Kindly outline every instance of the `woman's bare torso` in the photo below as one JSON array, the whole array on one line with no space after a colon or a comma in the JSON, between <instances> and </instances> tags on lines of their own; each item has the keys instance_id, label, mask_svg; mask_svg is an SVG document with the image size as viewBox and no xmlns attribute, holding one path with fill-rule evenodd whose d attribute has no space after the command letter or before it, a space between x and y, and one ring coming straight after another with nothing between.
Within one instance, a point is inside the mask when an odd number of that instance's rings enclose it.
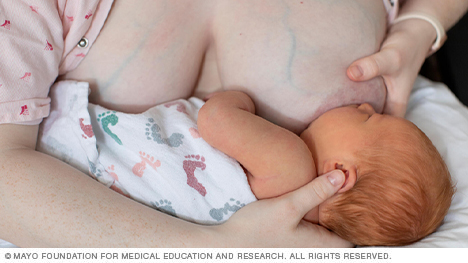
<instances>
[{"instance_id":1,"label":"woman's bare torso","mask_svg":"<svg viewBox=\"0 0 468 263\"><path fill-rule=\"evenodd\" d=\"M355 60L378 51L386 29L385 10L382 1L368 0L309 0L300 1L260 0L256 1L242 0L179 0L146 0L140 1L116 0L100 35L87 56L78 67L60 78L78 80L90 82L92 91L89 101L111 109L131 113L141 112L160 103L193 95L202 96L214 90L241 90L249 94L256 104L258 114L277 124L299 133L313 120L327 110L344 105L368 102L381 112L385 99L385 88L381 78L361 83L354 83L346 77L346 68Z\"/></svg>"}]
</instances>

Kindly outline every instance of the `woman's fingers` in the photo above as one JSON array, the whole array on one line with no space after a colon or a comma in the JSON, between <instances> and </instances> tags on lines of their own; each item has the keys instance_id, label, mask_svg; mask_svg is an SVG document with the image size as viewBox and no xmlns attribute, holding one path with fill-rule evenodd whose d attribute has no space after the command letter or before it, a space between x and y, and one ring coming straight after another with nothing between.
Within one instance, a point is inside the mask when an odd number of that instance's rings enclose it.
<instances>
[{"instance_id":1,"label":"woman's fingers","mask_svg":"<svg viewBox=\"0 0 468 263\"><path fill-rule=\"evenodd\" d=\"M384 113L387 114L399 117L404 117L406 112L407 107L407 103L409 95L407 96L402 95L401 98L391 98L387 99L384 109Z\"/></svg>"},{"instance_id":2,"label":"woman's fingers","mask_svg":"<svg viewBox=\"0 0 468 263\"><path fill-rule=\"evenodd\" d=\"M396 44L384 46L379 52L369 56L358 60L351 64L347 71L347 74L350 79L354 81L365 81L379 76L383 78L387 89L387 97L383 113L400 117L404 117L410 92L417 72L413 72L415 67L411 64L402 66L404 63L408 63L408 58L403 59L404 50L398 49Z\"/></svg>"},{"instance_id":3,"label":"woman's fingers","mask_svg":"<svg viewBox=\"0 0 468 263\"><path fill-rule=\"evenodd\" d=\"M225 223L213 228L215 235L222 240L226 240L226 236L230 237L227 241L229 246L244 247L351 247L353 245L348 242L343 240L323 227L306 221L302 219L306 213L336 193L341 188L346 178L341 170L328 173L318 177L311 182L301 188L279 197L257 201L247 205L238 211ZM219 243L221 247L227 244Z\"/></svg>"},{"instance_id":4,"label":"woman's fingers","mask_svg":"<svg viewBox=\"0 0 468 263\"><path fill-rule=\"evenodd\" d=\"M386 48L375 54L365 57L354 62L349 66L347 70L347 74L350 79L354 81L362 81L369 80L375 77L379 76L390 75L395 72L399 70L401 66L401 56L399 52L395 49L391 48Z\"/></svg>"},{"instance_id":5,"label":"woman's fingers","mask_svg":"<svg viewBox=\"0 0 468 263\"><path fill-rule=\"evenodd\" d=\"M286 195L284 197L288 202L296 211L294 211L299 214L298 220L302 219L303 216L313 208L317 206L335 194L341 187L345 181L345 177L344 173L340 170L335 170L328 173L318 177L306 185L297 190Z\"/></svg>"}]
</instances>

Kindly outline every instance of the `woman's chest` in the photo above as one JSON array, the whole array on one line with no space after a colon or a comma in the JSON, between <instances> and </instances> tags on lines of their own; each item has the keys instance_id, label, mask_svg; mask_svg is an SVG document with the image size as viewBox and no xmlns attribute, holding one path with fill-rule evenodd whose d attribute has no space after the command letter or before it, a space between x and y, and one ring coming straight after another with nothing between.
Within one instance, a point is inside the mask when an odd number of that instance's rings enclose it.
<instances>
[{"instance_id":1,"label":"woman's chest","mask_svg":"<svg viewBox=\"0 0 468 263\"><path fill-rule=\"evenodd\" d=\"M248 93L255 101L259 115L292 130L300 130L318 115L331 108L354 103L371 102L377 109L384 104L385 90L381 79L361 84L352 83L345 75L346 67L355 59L373 53L378 49L385 30L385 16L382 2L373 0L339 1L251 1L243 0L165 1L144 0L140 1L116 0L104 27L89 53L78 68L61 78L89 81L92 89L90 102L115 110L132 113L142 112L155 105L178 98L187 98L193 94L204 94L217 89L239 89Z\"/></svg>"},{"instance_id":2,"label":"woman's chest","mask_svg":"<svg viewBox=\"0 0 468 263\"><path fill-rule=\"evenodd\" d=\"M64 75L60 79L71 79L89 82L91 88L90 101L115 110L135 113L143 111L157 104L171 100L190 96L198 79L199 70L208 41L207 18L210 10L206 8L208 1L164 1L144 0L140 1L116 0L99 36L86 57L76 69Z\"/></svg>"}]
</instances>

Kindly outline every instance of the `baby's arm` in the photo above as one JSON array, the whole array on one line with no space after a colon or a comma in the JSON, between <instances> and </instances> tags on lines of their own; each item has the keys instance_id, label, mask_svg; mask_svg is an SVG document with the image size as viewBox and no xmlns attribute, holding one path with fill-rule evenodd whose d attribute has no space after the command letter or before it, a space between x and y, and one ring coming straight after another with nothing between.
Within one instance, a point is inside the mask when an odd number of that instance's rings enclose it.
<instances>
[{"instance_id":1,"label":"baby's arm","mask_svg":"<svg viewBox=\"0 0 468 263\"><path fill-rule=\"evenodd\" d=\"M316 177L315 165L311 154L307 146L297 135L262 118L255 115L255 106L249 96L244 93L236 91L227 91L215 95L200 109L198 117L198 126L200 134L209 144L239 161L248 171L248 179L253 192L259 199L277 196L294 190L306 184Z\"/></svg>"}]
</instances>

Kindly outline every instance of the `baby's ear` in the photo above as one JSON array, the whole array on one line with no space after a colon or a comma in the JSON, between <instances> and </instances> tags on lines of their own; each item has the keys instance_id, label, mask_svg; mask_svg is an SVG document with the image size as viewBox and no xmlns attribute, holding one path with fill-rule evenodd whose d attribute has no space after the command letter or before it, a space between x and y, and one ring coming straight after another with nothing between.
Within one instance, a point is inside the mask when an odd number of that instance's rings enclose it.
<instances>
[{"instance_id":1,"label":"baby's ear","mask_svg":"<svg viewBox=\"0 0 468 263\"><path fill-rule=\"evenodd\" d=\"M357 180L357 169L355 165L349 165L349 167L348 168L345 164L341 170L345 173L346 179L346 180L342 187L338 192L338 193L342 193L347 191L353 188Z\"/></svg>"},{"instance_id":2,"label":"baby's ear","mask_svg":"<svg viewBox=\"0 0 468 263\"><path fill-rule=\"evenodd\" d=\"M324 168L324 174L329 172L333 170L342 170L346 177L346 180L342 187L338 192L338 193L342 193L347 191L354 187L355 184L357 180L357 169L355 165L345 161L345 162L341 161L333 160L335 161L330 160L325 163Z\"/></svg>"}]
</instances>

